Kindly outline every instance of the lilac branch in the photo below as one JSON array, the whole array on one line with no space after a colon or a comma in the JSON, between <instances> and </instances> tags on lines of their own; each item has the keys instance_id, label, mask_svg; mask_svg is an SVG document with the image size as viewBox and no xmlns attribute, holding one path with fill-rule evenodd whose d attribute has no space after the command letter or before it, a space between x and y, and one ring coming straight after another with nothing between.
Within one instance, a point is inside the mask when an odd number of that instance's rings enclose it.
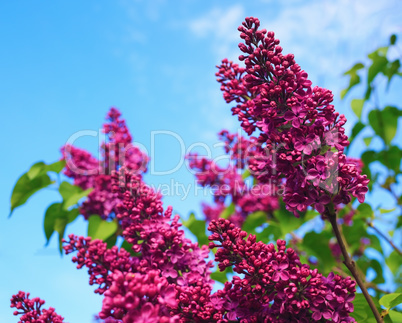
<instances>
[{"instance_id":1,"label":"lilac branch","mask_svg":"<svg viewBox=\"0 0 402 323\"><path fill-rule=\"evenodd\" d=\"M372 222L368 222L368 226L370 227L380 236L391 245L396 252L400 255L402 255L402 251L393 243L391 239L390 239L383 233L377 228L376 228Z\"/></svg>"},{"instance_id":2,"label":"lilac branch","mask_svg":"<svg viewBox=\"0 0 402 323\"><path fill-rule=\"evenodd\" d=\"M331 211L327 206L326 211L326 215L330 222L332 226L335 236L340 247L344 258L344 264L349 270L356 281L372 311L375 318L378 323L382 323L383 320L368 291L364 282L359 274L359 270L356 264L350 256L348 252L337 222L337 216L332 206Z\"/></svg>"}]
</instances>

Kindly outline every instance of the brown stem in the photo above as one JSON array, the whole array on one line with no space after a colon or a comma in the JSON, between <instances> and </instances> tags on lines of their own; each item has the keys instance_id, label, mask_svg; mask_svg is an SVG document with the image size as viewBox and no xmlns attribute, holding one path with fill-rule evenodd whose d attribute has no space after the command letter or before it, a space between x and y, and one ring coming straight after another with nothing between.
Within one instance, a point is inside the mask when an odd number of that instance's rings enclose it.
<instances>
[{"instance_id":1,"label":"brown stem","mask_svg":"<svg viewBox=\"0 0 402 323\"><path fill-rule=\"evenodd\" d=\"M347 250L343 239L337 223L337 218L336 214L334 210L330 211L327 208L327 216L331 224L338 243L341 249L344 259L344 263L351 273L362 292L373 313L375 318L378 323L383 323L383 320L370 295L369 294L365 285L359 274L357 265L352 259L349 254Z\"/></svg>"},{"instance_id":2,"label":"brown stem","mask_svg":"<svg viewBox=\"0 0 402 323\"><path fill-rule=\"evenodd\" d=\"M372 228L372 229L376 231L376 233L389 243L398 254L399 252L399 255L402 255L402 251L393 243L391 239L390 239L383 233L377 228L376 228L372 222L368 222L368 226Z\"/></svg>"}]
</instances>

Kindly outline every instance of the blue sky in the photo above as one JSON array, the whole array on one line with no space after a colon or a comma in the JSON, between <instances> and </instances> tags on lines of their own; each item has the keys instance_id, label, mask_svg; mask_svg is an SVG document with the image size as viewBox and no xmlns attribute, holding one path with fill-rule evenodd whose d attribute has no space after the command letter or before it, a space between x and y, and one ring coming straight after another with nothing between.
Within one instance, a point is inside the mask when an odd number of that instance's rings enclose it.
<instances>
[{"instance_id":1,"label":"blue sky","mask_svg":"<svg viewBox=\"0 0 402 323\"><path fill-rule=\"evenodd\" d=\"M402 5L400 1L257 1L246 4L240 1L105 1L0 1L0 34L2 45L0 56L0 105L3 116L3 148L0 171L1 184L0 205L0 257L2 265L0 269L0 322L15 322L8 304L11 295L21 289L43 298L70 322L89 322L101 307L101 298L94 294L85 271L75 269L69 257L59 257L55 240L46 249L42 225L44 209L59 198L54 191L41 192L7 219L11 190L18 177L37 161L53 162L60 157L59 149L77 130L99 130L109 106L118 107L122 112L136 141L151 151L152 131L172 131L182 138L185 149L198 142L206 143L216 155L221 150L212 147L216 142L216 133L223 128L236 130L237 122L224 102L214 76L216 66L224 56L236 61L238 54L237 45L239 41L237 27L245 16L259 16L264 28L275 31L285 51L294 53L297 61L309 74L314 84L331 89L335 93L337 110L346 115L351 122L355 121L346 101L339 101L339 91L348 84L342 73L372 50L387 43L390 33L402 34ZM176 166L182 153L178 139L165 134L156 136L152 158L156 171L165 171ZM165 198L165 205L172 204L178 213L185 216L192 210L199 212L199 205L203 197L193 193L184 200L179 196L170 195ZM174 180L187 184L193 183L192 176L184 166L172 174L147 177L148 182L157 185ZM88 137L77 140L76 144L95 152L99 138ZM85 234L83 222L78 221L68 229L77 234Z\"/></svg>"}]
</instances>

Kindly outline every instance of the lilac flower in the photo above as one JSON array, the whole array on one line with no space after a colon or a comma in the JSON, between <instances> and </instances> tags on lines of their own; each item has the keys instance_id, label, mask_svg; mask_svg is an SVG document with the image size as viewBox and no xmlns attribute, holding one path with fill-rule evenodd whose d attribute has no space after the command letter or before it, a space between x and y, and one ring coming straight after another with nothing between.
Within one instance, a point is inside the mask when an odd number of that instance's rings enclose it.
<instances>
[{"instance_id":1,"label":"lilac flower","mask_svg":"<svg viewBox=\"0 0 402 323\"><path fill-rule=\"evenodd\" d=\"M163 266L162 267L162 275L165 277L177 278L178 275L176 269L175 271L174 266L172 263L168 263Z\"/></svg>"},{"instance_id":2,"label":"lilac flower","mask_svg":"<svg viewBox=\"0 0 402 323\"><path fill-rule=\"evenodd\" d=\"M296 215L311 205L319 208L320 212L325 212L324 203L315 203L309 200L310 204L306 203L310 190L316 190L319 195L325 190L334 206L349 203L354 195L361 203L367 191L368 180L355 163L348 163L343 152L345 147L349 145L344 126L346 118L335 111L332 101L334 96L329 90L313 86L307 75L296 62L293 54L284 54L273 32L268 32L264 29L259 29L260 23L257 18L248 17L238 29L243 42L238 45L243 54L238 58L245 63L245 69L225 59L220 66L217 75L226 103L235 102L232 113L237 116L243 129L250 135L258 129L257 137L254 142L254 148L248 159L250 170L261 183L272 182L285 182L286 188L284 196L286 207ZM272 171L272 158L264 160L267 148L274 149L276 157L275 171ZM299 179L305 175L306 168L308 178L311 182ZM297 196L291 197L297 192Z\"/></svg>"},{"instance_id":3,"label":"lilac flower","mask_svg":"<svg viewBox=\"0 0 402 323\"><path fill-rule=\"evenodd\" d=\"M301 122L300 124L300 120L303 120L307 113L307 111L305 111L302 109L302 105L295 105L297 106L293 106L292 109L287 111L284 115L284 119L288 121L292 121L292 126L296 128L300 128Z\"/></svg>"}]
</instances>

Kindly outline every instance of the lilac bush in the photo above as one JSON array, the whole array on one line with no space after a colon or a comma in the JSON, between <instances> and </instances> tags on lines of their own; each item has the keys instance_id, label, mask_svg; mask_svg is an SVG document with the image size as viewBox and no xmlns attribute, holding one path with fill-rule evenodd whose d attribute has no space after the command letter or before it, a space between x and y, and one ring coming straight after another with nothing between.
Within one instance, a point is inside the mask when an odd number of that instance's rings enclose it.
<instances>
[{"instance_id":1,"label":"lilac bush","mask_svg":"<svg viewBox=\"0 0 402 323\"><path fill-rule=\"evenodd\" d=\"M108 139L101 147L102 157L100 161L84 150L68 145L62 147L62 161L66 162L63 172L82 190L90 190L86 200L79 205L79 212L89 223L94 213L107 224L115 225L111 240L71 235L63 243L64 252L71 255L78 269L87 268L89 276L89 285L97 286L94 292L103 296L102 310L97 314L97 321L130 323L151 322L173 323L178 322L301 322L356 322L352 315L357 284L361 290L378 322L382 321L354 261L350 256L339 228L338 212L345 211L342 221L349 226L353 223L356 210L344 208L354 200L363 204L370 180L362 172L363 165L360 160L347 158L343 151L350 144L343 128L347 118L334 111L332 92L313 85L306 74L296 63L292 54L285 55L273 33L259 28L260 21L250 16L239 28L242 41L239 46L244 67L224 59L216 75L226 102L236 104L232 109L249 138L223 131L219 135L232 162L226 167L194 154L187 157L200 185L213 188L213 204L202 206L210 234L208 246L199 244L185 237L179 215L174 215L172 206L164 207L161 194L145 183L143 178L149 157L132 143L132 137L118 110L112 107L107 116L108 121L102 128ZM258 241L256 236L240 229L247 219L257 212L265 213L267 220L282 204L297 217L314 208L332 227L337 241L329 244L337 260L342 256L353 278L347 274L323 273L301 260L302 252L280 239L275 244ZM63 318L55 313L54 308L42 309L43 301L21 291L11 298L11 307L16 308L14 315L20 315L20 322L63 322ZM234 275L220 289L215 288L212 274L215 263L221 272L231 269ZM263 187L269 184L275 190L283 186L283 196L264 192ZM359 241L365 247L370 241L362 237ZM115 245L117 238L125 241L120 247ZM298 239L294 235L291 244ZM214 262L210 257L214 251Z\"/></svg>"}]
</instances>

